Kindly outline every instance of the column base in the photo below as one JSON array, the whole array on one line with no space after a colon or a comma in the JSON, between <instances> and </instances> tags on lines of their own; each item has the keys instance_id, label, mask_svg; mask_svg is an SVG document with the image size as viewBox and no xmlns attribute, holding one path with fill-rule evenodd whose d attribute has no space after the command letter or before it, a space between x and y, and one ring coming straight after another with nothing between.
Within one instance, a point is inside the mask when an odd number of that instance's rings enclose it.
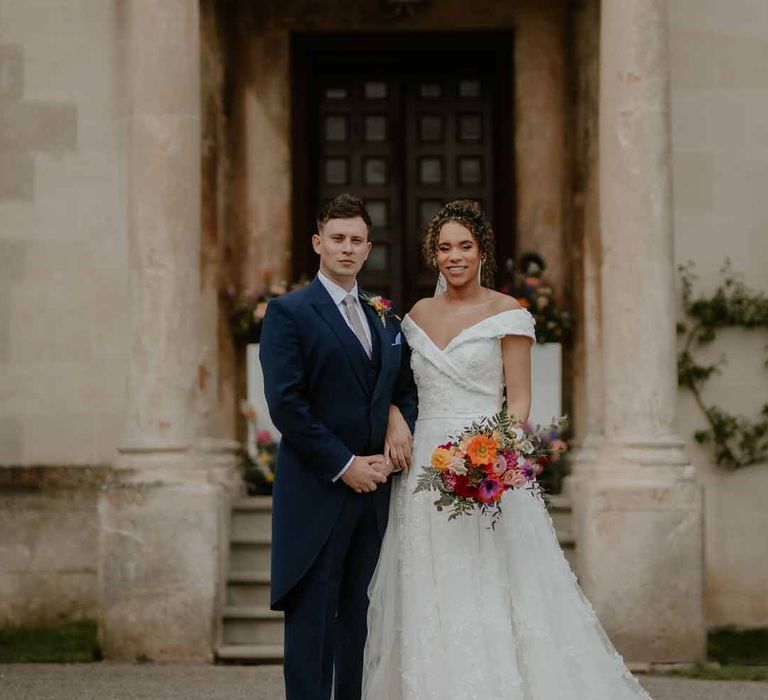
<instances>
[{"instance_id":1,"label":"column base","mask_svg":"<svg viewBox=\"0 0 768 700\"><path fill-rule=\"evenodd\" d=\"M229 540L229 505L239 485L233 444L208 442L187 450L126 450L121 452L117 467L101 493L99 505L100 537L99 547L100 641L104 655L111 659L188 660L210 660L217 640L219 611Z\"/></svg>"},{"instance_id":2,"label":"column base","mask_svg":"<svg viewBox=\"0 0 768 700\"><path fill-rule=\"evenodd\" d=\"M703 609L703 501L701 488L694 479L694 472L685 455L682 441L672 439L627 441L620 444L601 441L594 453L595 463L581 465L578 478L578 528L577 551L580 582L613 643L624 657L634 662L665 663L691 662L704 657L706 637Z\"/></svg>"}]
</instances>

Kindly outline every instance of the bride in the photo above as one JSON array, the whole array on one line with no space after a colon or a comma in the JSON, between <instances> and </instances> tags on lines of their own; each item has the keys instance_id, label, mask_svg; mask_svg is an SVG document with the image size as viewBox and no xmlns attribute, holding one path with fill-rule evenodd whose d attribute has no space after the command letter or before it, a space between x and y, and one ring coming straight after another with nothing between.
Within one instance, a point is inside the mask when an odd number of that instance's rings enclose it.
<instances>
[{"instance_id":1,"label":"bride","mask_svg":"<svg viewBox=\"0 0 768 700\"><path fill-rule=\"evenodd\" d=\"M414 495L418 474L429 461L433 449L477 418L496 414L506 392L509 414L526 420L530 409L530 348L535 340L533 317L510 297L481 286L478 280L492 270L493 232L481 210L473 202L459 201L448 204L431 220L423 252L441 274L437 296L419 301L402 321L402 329L412 350L411 362L419 394L419 415L413 438L412 468L394 481L389 522L377 567L369 589L368 636L365 650L363 700L625 700L649 697L629 672L607 638L562 554L549 516L540 497L524 490L505 493L502 518L493 531L479 513L451 521L433 505L435 496L427 491Z\"/></svg>"}]
</instances>

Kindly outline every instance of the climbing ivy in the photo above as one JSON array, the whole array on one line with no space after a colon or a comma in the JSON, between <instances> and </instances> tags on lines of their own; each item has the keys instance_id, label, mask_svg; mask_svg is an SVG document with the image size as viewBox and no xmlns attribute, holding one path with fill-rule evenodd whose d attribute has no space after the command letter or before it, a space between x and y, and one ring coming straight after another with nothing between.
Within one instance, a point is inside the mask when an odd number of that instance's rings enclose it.
<instances>
[{"instance_id":1,"label":"climbing ivy","mask_svg":"<svg viewBox=\"0 0 768 700\"><path fill-rule=\"evenodd\" d=\"M725 327L742 327L749 330L768 330L768 295L751 290L734 270L727 259L721 270L722 281L711 297L694 297L693 286L697 276L692 262L679 266L686 322L678 323L678 334L684 337L683 349L678 353L678 385L692 391L697 404L706 417L709 427L693 434L698 443L712 445L716 463L726 469L733 470L768 459L768 402L763 406L757 421L731 414L717 406L706 406L702 394L702 387L713 374L720 372L726 360L722 359L713 364L699 364L694 357L695 349L714 343L718 329ZM765 363L768 368L768 355Z\"/></svg>"}]
</instances>

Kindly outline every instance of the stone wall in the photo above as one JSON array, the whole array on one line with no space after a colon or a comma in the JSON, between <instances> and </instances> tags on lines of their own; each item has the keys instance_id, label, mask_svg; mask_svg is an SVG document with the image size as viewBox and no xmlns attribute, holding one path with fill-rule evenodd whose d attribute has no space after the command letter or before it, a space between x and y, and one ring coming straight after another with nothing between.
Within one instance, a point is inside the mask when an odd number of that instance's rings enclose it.
<instances>
[{"instance_id":1,"label":"stone wall","mask_svg":"<svg viewBox=\"0 0 768 700\"><path fill-rule=\"evenodd\" d=\"M72 619L97 617L98 593L96 552L98 548L98 534L97 495L106 475L105 468L69 468L18 467L0 470L0 563L0 625L50 625Z\"/></svg>"},{"instance_id":2,"label":"stone wall","mask_svg":"<svg viewBox=\"0 0 768 700\"><path fill-rule=\"evenodd\" d=\"M768 263L768 116L768 4L751 0L669 0L673 127L676 261L682 263L692 259L700 276L698 290L712 293L719 280L718 271L727 255L752 287L766 291ZM768 464L759 464L732 474L714 466L710 451L690 440L694 430L705 427L705 420L689 392L679 393L679 435L689 439L689 451L705 488L706 612L709 627L728 625L768 627L768 547L765 536L765 502L768 497ZM714 361L723 356L726 361L722 372L706 384L705 401L755 419L768 394L768 370L764 367L766 333L751 334L736 329L718 334L718 342L701 357Z\"/></svg>"},{"instance_id":3,"label":"stone wall","mask_svg":"<svg viewBox=\"0 0 768 700\"><path fill-rule=\"evenodd\" d=\"M61 464L93 465L110 461L121 431L129 337L127 333L126 232L120 44L120 2L108 0L0 0L0 277L0 465Z\"/></svg>"}]
</instances>

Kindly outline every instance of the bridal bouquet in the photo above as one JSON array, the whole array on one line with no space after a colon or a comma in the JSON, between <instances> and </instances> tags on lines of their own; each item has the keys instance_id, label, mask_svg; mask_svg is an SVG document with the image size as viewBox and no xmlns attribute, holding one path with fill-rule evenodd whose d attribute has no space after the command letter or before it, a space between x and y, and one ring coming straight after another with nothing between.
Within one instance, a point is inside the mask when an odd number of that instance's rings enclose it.
<instances>
[{"instance_id":1,"label":"bridal bouquet","mask_svg":"<svg viewBox=\"0 0 768 700\"><path fill-rule=\"evenodd\" d=\"M556 460L565 449L565 443L556 438L564 427L565 417L555 421L550 425L530 430L520 426L503 409L499 414L473 423L448 442L439 446L433 451L430 466L424 467L418 478L415 492L436 491L440 495L435 502L438 512L449 507L451 520L478 511L491 517L492 528L501 516L501 497L508 489L528 489L535 494L541 491L536 479L548 462Z\"/></svg>"}]
</instances>

